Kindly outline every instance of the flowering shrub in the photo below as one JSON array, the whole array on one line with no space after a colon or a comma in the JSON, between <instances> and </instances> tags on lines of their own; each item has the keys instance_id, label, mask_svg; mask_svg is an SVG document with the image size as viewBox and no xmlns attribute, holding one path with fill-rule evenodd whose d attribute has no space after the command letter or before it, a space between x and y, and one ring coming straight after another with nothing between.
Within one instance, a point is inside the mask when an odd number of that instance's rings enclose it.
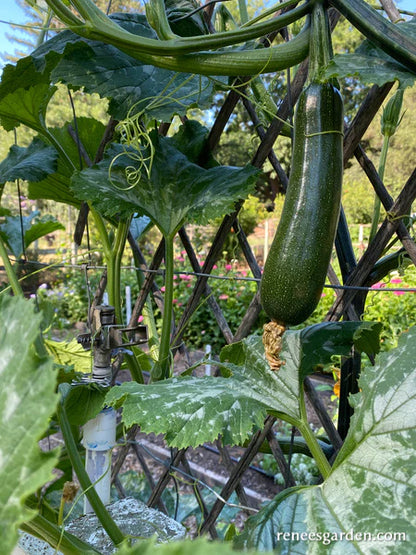
<instances>
[{"instance_id":1,"label":"flowering shrub","mask_svg":"<svg viewBox=\"0 0 416 555\"><path fill-rule=\"evenodd\" d=\"M398 291L379 291L388 288L416 288L416 269L412 266L408 266L404 271L391 273L391 279L377 283L371 288L376 291L368 293L367 301L363 319L382 322L383 326L381 337L381 346L382 350L389 350L397 345L398 338L402 332L406 331L415 323L414 316L416 309L416 296L415 292Z\"/></svg>"},{"instance_id":2,"label":"flowering shrub","mask_svg":"<svg viewBox=\"0 0 416 555\"><path fill-rule=\"evenodd\" d=\"M387 289L411 289L416 288L416 270L412 265L399 271L392 272L384 281L374 284L368 294L363 319L383 323L383 329L381 335L381 350L386 351L397 346L398 338L402 332L406 331L415 323L414 318L416 311L416 293L403 291L391 291ZM322 294L320 303L315 311L311 316L301 327L323 321L335 298L335 291L329 288L325 288Z\"/></svg>"}]
</instances>

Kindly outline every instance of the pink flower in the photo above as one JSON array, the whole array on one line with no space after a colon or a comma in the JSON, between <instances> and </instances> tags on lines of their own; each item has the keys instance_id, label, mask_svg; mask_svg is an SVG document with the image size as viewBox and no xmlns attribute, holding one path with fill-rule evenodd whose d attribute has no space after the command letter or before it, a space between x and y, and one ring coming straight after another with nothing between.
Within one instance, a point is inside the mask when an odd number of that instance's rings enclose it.
<instances>
[{"instance_id":1,"label":"pink flower","mask_svg":"<svg viewBox=\"0 0 416 555\"><path fill-rule=\"evenodd\" d=\"M214 264L212 269L214 269L214 270L218 268L219 267L215 264Z\"/></svg>"},{"instance_id":2,"label":"pink flower","mask_svg":"<svg viewBox=\"0 0 416 555\"><path fill-rule=\"evenodd\" d=\"M386 285L382 282L378 282L374 284L370 287L373 289L379 289L384 287Z\"/></svg>"},{"instance_id":3,"label":"pink flower","mask_svg":"<svg viewBox=\"0 0 416 555\"><path fill-rule=\"evenodd\" d=\"M396 284L402 283L402 279L398 278L394 278L390 280L391 283Z\"/></svg>"},{"instance_id":4,"label":"pink flower","mask_svg":"<svg viewBox=\"0 0 416 555\"><path fill-rule=\"evenodd\" d=\"M225 270L230 271L232 269L232 265L230 264L226 264L225 266Z\"/></svg>"},{"instance_id":5,"label":"pink flower","mask_svg":"<svg viewBox=\"0 0 416 555\"><path fill-rule=\"evenodd\" d=\"M246 270L241 270L241 274L243 277L247 277L247 273L248 274Z\"/></svg>"},{"instance_id":6,"label":"pink flower","mask_svg":"<svg viewBox=\"0 0 416 555\"><path fill-rule=\"evenodd\" d=\"M140 315L138 318L138 323L139 323L143 322L144 318L143 315Z\"/></svg>"},{"instance_id":7,"label":"pink flower","mask_svg":"<svg viewBox=\"0 0 416 555\"><path fill-rule=\"evenodd\" d=\"M160 288L161 292L165 292L165 286L163 286Z\"/></svg>"},{"instance_id":8,"label":"pink flower","mask_svg":"<svg viewBox=\"0 0 416 555\"><path fill-rule=\"evenodd\" d=\"M405 294L405 291L394 291L393 293L396 295L400 296L401 295Z\"/></svg>"},{"instance_id":9,"label":"pink flower","mask_svg":"<svg viewBox=\"0 0 416 555\"><path fill-rule=\"evenodd\" d=\"M173 280L177 280L178 278L178 276L177 275L173 275Z\"/></svg>"},{"instance_id":10,"label":"pink flower","mask_svg":"<svg viewBox=\"0 0 416 555\"><path fill-rule=\"evenodd\" d=\"M226 300L230 297L226 294L222 294L218 296L219 300Z\"/></svg>"}]
</instances>

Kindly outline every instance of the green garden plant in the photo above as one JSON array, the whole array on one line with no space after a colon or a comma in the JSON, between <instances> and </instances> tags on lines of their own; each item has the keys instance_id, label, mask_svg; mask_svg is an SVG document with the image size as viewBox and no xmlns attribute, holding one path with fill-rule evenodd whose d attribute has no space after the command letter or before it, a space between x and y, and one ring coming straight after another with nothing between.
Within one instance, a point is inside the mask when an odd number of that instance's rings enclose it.
<instances>
[{"instance_id":1,"label":"green garden plant","mask_svg":"<svg viewBox=\"0 0 416 555\"><path fill-rule=\"evenodd\" d=\"M299 3L291 0L265 10L250 22L242 1L240 28L207 35L199 17L188 20L188 36L180 36L161 0L150 0L145 15L124 13L108 17L90 0L46 0L66 28L14 65L6 65L0 85L0 122L8 132L23 124L37 135L29 147L12 149L0 168L0 199L6 182L26 178L31 199L44 198L81 208L86 203L99 235L107 272L107 290L118 324L122 322L121 266L129 231L137 238L137 219L145 216L164 238L164 310L159 338L149 305L142 311L157 348L146 354L137 350L124 356L133 381L104 389L96 384L71 386L86 363L76 350L49 345L40 331L42 317L24 297L9 257L11 244L0 233L0 253L15 300L1 294L0 375L0 404L6 425L0 430L1 445L7 448L0 460L0 477L6 486L2 494L1 525L6 534L3 549L9 554L17 541L17 527L41 537L65 553L94 553L94 548L63 531L57 511L47 505L39 490L46 483L45 492L61 484L49 483L53 466L69 476L74 468L86 496L119 553L144 553L156 550L150 541L132 547L109 515L83 468L78 429L107 405L121 409L124 429L139 425L144 432L163 433L170 446L184 448L221 438L225 444L244 445L272 416L296 427L302 435L293 446L313 457L322 481L318 485L287 488L248 522L244 532L234 538L234 547L294 552L403 553L416 543L416 523L412 504L415 486L415 330L404 334L395 350L380 355L375 366L366 366L359 382L359 392L351 398L354 414L348 434L339 452L316 436L308 421L304 385L310 373L333 362L333 356L349 357L352 349L373 359L378 354L381 323L360 321L325 322L286 331L281 339L279 371L271 370L260 336L253 335L224 347L219 358L220 378L173 375L171 333L177 266L173 244L180 229L189 222L205 223L232 212L253 191L260 169L249 164L240 168L219 165L207 150L208 129L188 117L192 108L209 109L217 89L238 91L236 76L252 77L258 92L261 73L291 69L311 56L312 79L321 85L353 74L366 83L384 84L397 80L403 90L414 83L416 68L415 22L392 24L361 0L333 0L329 2L367 37L359 52L331 59L327 28L328 5L318 0ZM108 99L108 126L92 118L75 118L59 127L47 126L47 110L59 83ZM340 167L341 107L337 105L334 120L329 117L328 128L307 128L310 105L296 121L307 129L301 144L332 145L335 168L329 177L338 187ZM299 229L288 229L295 240L309 231L305 226L321 226L331 245L340 202L330 203L322 192L313 200L329 219L303 221ZM231 543L217 545L199 541L160 548L184 553L231 552ZM61 453L40 454L36 445L40 437L54 432L58 423L65 442ZM303 29L290 40L266 48L259 39L295 23ZM330 252L319 253L316 239L311 246L324 277ZM163 137L157 130L159 124L171 121L177 115L182 122ZM311 277L301 262L301 248L294 242L300 274L294 277L305 282ZM314 308L309 307L298 318L276 317L286 323L303 324ZM309 181L312 161L306 152L302 176ZM16 429L23 430L17 451L10 440ZM315 301L320 300L322 279L313 284ZM378 264L380 281L392 268ZM150 384L144 385L143 370L150 369ZM325 31L314 23L316 16L323 18ZM280 537L291 531L298 534L283 542ZM309 541L301 542L298 536L307 533ZM288 10L274 18L276 8ZM298 192L306 190L306 183L299 183ZM137 273L139 288L144 277Z\"/></svg>"}]
</instances>

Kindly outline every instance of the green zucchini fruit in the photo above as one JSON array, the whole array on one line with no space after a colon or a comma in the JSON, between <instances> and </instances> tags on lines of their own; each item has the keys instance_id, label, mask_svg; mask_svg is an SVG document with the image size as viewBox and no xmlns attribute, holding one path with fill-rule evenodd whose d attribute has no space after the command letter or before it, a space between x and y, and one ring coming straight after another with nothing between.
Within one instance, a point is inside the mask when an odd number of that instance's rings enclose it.
<instances>
[{"instance_id":1,"label":"green zucchini fruit","mask_svg":"<svg viewBox=\"0 0 416 555\"><path fill-rule=\"evenodd\" d=\"M310 316L319 302L325 280L337 227L340 209L343 166L342 150L343 146L343 104L341 95L332 83L312 81L300 95L295 116L291 173L281 218L265 264L260 287L260 297L263 308L271 319L283 325L298 325Z\"/></svg>"}]
</instances>

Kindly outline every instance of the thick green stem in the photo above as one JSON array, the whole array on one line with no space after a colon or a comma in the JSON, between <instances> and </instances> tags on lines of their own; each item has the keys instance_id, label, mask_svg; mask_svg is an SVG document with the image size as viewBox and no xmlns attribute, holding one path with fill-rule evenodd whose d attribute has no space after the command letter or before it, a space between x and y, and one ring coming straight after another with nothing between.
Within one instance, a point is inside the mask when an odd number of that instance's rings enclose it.
<instances>
[{"instance_id":1,"label":"thick green stem","mask_svg":"<svg viewBox=\"0 0 416 555\"><path fill-rule=\"evenodd\" d=\"M53 12L50 7L49 7L46 13L44 21L43 26L38 36L36 43L36 48L37 48L42 45L45 40L47 33L49 29L50 23L53 16Z\"/></svg>"},{"instance_id":2,"label":"thick green stem","mask_svg":"<svg viewBox=\"0 0 416 555\"><path fill-rule=\"evenodd\" d=\"M376 234L378 229L379 220L380 216L381 204L380 198L376 195L375 196L374 203L372 220L369 238L369 242L371 242ZM384 135L383 139L383 143L380 157L379 166L378 172L381 180L383 180L384 176L390 137L389 135Z\"/></svg>"},{"instance_id":3,"label":"thick green stem","mask_svg":"<svg viewBox=\"0 0 416 555\"><path fill-rule=\"evenodd\" d=\"M87 555L100 553L89 544L79 539L73 535L63 531L60 527L53 523L43 516L38 514L30 521L21 525L19 529L45 541L65 555L73 555L77 553L81 553Z\"/></svg>"},{"instance_id":4,"label":"thick green stem","mask_svg":"<svg viewBox=\"0 0 416 555\"><path fill-rule=\"evenodd\" d=\"M11 264L9 259L5 245L0 235L0 257L2 258L5 269L10 285L15 296L24 296L22 288Z\"/></svg>"},{"instance_id":5,"label":"thick green stem","mask_svg":"<svg viewBox=\"0 0 416 555\"><path fill-rule=\"evenodd\" d=\"M363 34L374 44L381 48L382 50L404 65L412 71L416 71L416 44L411 34L406 31L402 26L393 24L380 14L366 2L359 0L330 0L330 3Z\"/></svg>"},{"instance_id":6,"label":"thick green stem","mask_svg":"<svg viewBox=\"0 0 416 555\"><path fill-rule=\"evenodd\" d=\"M175 71L199 74L203 75L250 76L261 73L278 71L289 68L302 62L308 54L309 46L310 28L307 22L302 31L291 40L269 48L259 48L251 50L234 49L215 52L198 52L175 56L153 55L136 51L133 47L128 47L117 44L118 48L129 55L145 63ZM111 44L115 41L101 37L99 40Z\"/></svg>"},{"instance_id":7,"label":"thick green stem","mask_svg":"<svg viewBox=\"0 0 416 555\"><path fill-rule=\"evenodd\" d=\"M71 0L72 4L87 22L83 25L79 25L79 20L74 26L72 13L70 18L65 16L65 6L61 0L47 0L48 4L62 20L77 34L93 40L100 40L114 45L121 49L127 48L135 51L137 55L142 54L161 56L177 56L182 54L221 48L255 39L282 28L298 20L310 12L312 2L307 2L296 8L263 22L245 27L241 29L203 36L179 37L168 40L158 40L136 35L122 28L114 21L109 18L90 0Z\"/></svg>"},{"instance_id":8,"label":"thick green stem","mask_svg":"<svg viewBox=\"0 0 416 555\"><path fill-rule=\"evenodd\" d=\"M131 218L125 221L119 221L117 228L113 251L113 260L114 270L113 283L111 283L113 290L112 295L113 299L112 303L115 308L116 320L119 324L123 324L121 293L121 268L122 258L129 229Z\"/></svg>"},{"instance_id":9,"label":"thick green stem","mask_svg":"<svg viewBox=\"0 0 416 555\"><path fill-rule=\"evenodd\" d=\"M83 21L77 18L71 10L60 0L47 0L47 3L54 12L58 18L66 24L70 26L83 26Z\"/></svg>"},{"instance_id":10,"label":"thick green stem","mask_svg":"<svg viewBox=\"0 0 416 555\"><path fill-rule=\"evenodd\" d=\"M127 236L130 224L130 220L124 221L120 221L117 228L115 241L113 249L110 243L109 237L102 217L93 209L91 211L102 241L104 254L107 267L107 289L109 298L109 302L115 309L116 321L119 325L123 323L121 295L121 264ZM132 377L137 383L144 383L143 375L136 357L126 354L125 359Z\"/></svg>"},{"instance_id":11,"label":"thick green stem","mask_svg":"<svg viewBox=\"0 0 416 555\"><path fill-rule=\"evenodd\" d=\"M331 37L328 19L327 11L324 6L323 0L317 0L313 7L311 18L311 38L309 52L309 66L308 75L309 81L316 82L326 82L325 70L331 59L333 54L332 49Z\"/></svg>"},{"instance_id":12,"label":"thick green stem","mask_svg":"<svg viewBox=\"0 0 416 555\"><path fill-rule=\"evenodd\" d=\"M308 423L303 390L300 395L300 399L299 401L301 416L300 422L297 423L297 428L305 440L321 474L324 480L328 477L331 471L331 467L317 439L311 429Z\"/></svg>"},{"instance_id":13,"label":"thick green stem","mask_svg":"<svg viewBox=\"0 0 416 555\"><path fill-rule=\"evenodd\" d=\"M122 304L121 295L121 268L122 258L128 234L131 219L128 220L119 222L117 227L116 236L113 248L108 259L107 284L109 295L110 304L115 307L116 323L123 324ZM135 356L127 355L126 353L125 359L132 377L136 382L144 384L144 380L141 368Z\"/></svg>"},{"instance_id":14,"label":"thick green stem","mask_svg":"<svg viewBox=\"0 0 416 555\"><path fill-rule=\"evenodd\" d=\"M90 203L89 205L90 212L93 217L94 221L97 228L98 233L99 233L105 257L112 253L112 248L104 221L102 217Z\"/></svg>"},{"instance_id":15,"label":"thick green stem","mask_svg":"<svg viewBox=\"0 0 416 555\"><path fill-rule=\"evenodd\" d=\"M165 8L164 0L149 0L145 5L145 11L147 19L150 25L155 31L160 40L174 40L179 37L173 33L168 20Z\"/></svg>"},{"instance_id":16,"label":"thick green stem","mask_svg":"<svg viewBox=\"0 0 416 555\"><path fill-rule=\"evenodd\" d=\"M249 21L248 11L247 9L246 0L238 0L239 9L241 24L245 24L246 23Z\"/></svg>"},{"instance_id":17,"label":"thick green stem","mask_svg":"<svg viewBox=\"0 0 416 555\"><path fill-rule=\"evenodd\" d=\"M158 360L159 352L159 338L151 301L149 295L142 310L143 322L147 328L147 336L150 356L154 360ZM136 276L139 289L141 289L144 283L144 278L143 274L140 270L136 270ZM137 269L139 268L141 262L136 252L133 250L134 263Z\"/></svg>"},{"instance_id":18,"label":"thick green stem","mask_svg":"<svg viewBox=\"0 0 416 555\"><path fill-rule=\"evenodd\" d=\"M72 432L71 427L66 414L65 408L61 401L57 412L58 420L65 443L71 463L77 476L81 486L97 517L113 542L116 546L121 544L126 539L108 512L93 486L87 473L83 465L82 460L79 454L77 445Z\"/></svg>"},{"instance_id":19,"label":"thick green stem","mask_svg":"<svg viewBox=\"0 0 416 555\"><path fill-rule=\"evenodd\" d=\"M173 236L169 237L165 237L165 286L164 299L163 320L159 352L159 362L162 372L162 379L168 378L170 374L170 342L172 319L173 297L173 283L174 261L174 247Z\"/></svg>"}]
</instances>

